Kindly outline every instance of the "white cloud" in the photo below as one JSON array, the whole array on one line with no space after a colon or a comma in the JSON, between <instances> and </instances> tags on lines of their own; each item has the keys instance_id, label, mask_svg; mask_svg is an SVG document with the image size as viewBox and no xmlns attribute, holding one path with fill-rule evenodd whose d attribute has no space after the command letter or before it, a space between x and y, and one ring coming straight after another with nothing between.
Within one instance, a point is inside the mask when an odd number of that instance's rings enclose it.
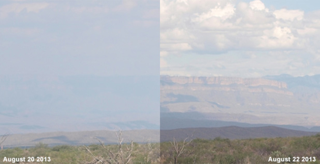
<instances>
[{"instance_id":1,"label":"white cloud","mask_svg":"<svg viewBox=\"0 0 320 164\"><path fill-rule=\"evenodd\" d=\"M267 10L266 9L264 3L263 3L259 0L256 0L252 1L249 3L251 8L254 10L264 10L269 11Z\"/></svg>"},{"instance_id":2,"label":"white cloud","mask_svg":"<svg viewBox=\"0 0 320 164\"><path fill-rule=\"evenodd\" d=\"M302 20L304 15L304 12L300 10L294 10L280 9L282 10L277 10L273 12L273 13L277 19L288 20L292 21L296 19L297 20Z\"/></svg>"},{"instance_id":3,"label":"white cloud","mask_svg":"<svg viewBox=\"0 0 320 164\"><path fill-rule=\"evenodd\" d=\"M221 53L221 51L251 49L260 50L273 49L290 49L303 48L306 44L306 40L301 38L300 34L306 34L312 32L309 28L303 29L300 24L289 23L295 20L304 21L304 12L299 10L289 10L283 9L270 12L260 0L255 0L249 3L241 2L237 4L230 0L203 1L207 5L200 4L196 4L194 0L177 0L175 1L161 0L161 31L160 33L162 46L161 47L164 51L167 48L171 50L175 47L179 50L184 51L190 50L195 51L207 51L213 53Z\"/></svg>"},{"instance_id":4,"label":"white cloud","mask_svg":"<svg viewBox=\"0 0 320 164\"><path fill-rule=\"evenodd\" d=\"M187 31L187 30L180 28L172 28L174 29L169 29L160 33L160 39L165 42L167 40L172 40L170 41L174 40L176 41L183 40L187 40L194 39L194 36Z\"/></svg>"},{"instance_id":5,"label":"white cloud","mask_svg":"<svg viewBox=\"0 0 320 164\"><path fill-rule=\"evenodd\" d=\"M268 49L275 49L280 48L278 49L284 48L293 48L293 45L296 39L293 35L290 29L286 27L275 27L271 30L266 30L265 29L264 34L259 41L260 44L258 46L259 48Z\"/></svg>"},{"instance_id":6,"label":"white cloud","mask_svg":"<svg viewBox=\"0 0 320 164\"><path fill-rule=\"evenodd\" d=\"M194 56L201 54L198 59L204 62L203 55L219 55L223 56L229 52L236 52L241 55L247 51L256 52L265 52L270 51L279 53L278 55L284 57L278 60L283 61L283 67L279 64L279 68L271 68L270 63L266 64L260 64L267 62L254 53L246 60L255 61L247 63L239 59L231 64L237 63L237 67L232 67L228 64L224 64L229 71L225 71L224 74L235 74L231 72L241 73L241 70L247 75L256 75L284 73L285 68L293 70L286 73L302 74L311 68L306 65L300 65L303 69L292 63L299 63L302 59L304 63L320 53L314 53L320 50L318 44L320 41L320 11L306 13L301 10L277 9L267 8L261 0L254 0L248 3L231 0L204 0L200 3L196 0L160 0L160 30L161 51L166 53L166 60L171 64L161 70L161 72L181 72L186 71L185 74L189 74L190 69L183 69L181 65L177 67L179 60L169 61L173 59L167 56L194 54ZM304 57L295 59L290 64L287 60L292 54L299 51ZM256 70L241 69L237 69L241 65L248 67L254 64ZM194 73L204 73L204 66L200 64L198 65L192 65L196 68L202 67L202 71L194 71ZM298 68L301 70L294 72L293 68ZM254 62L261 63L256 66ZM230 61L230 57L224 59ZM218 68L212 67L213 70ZM268 56L271 54L263 54Z\"/></svg>"},{"instance_id":7,"label":"white cloud","mask_svg":"<svg viewBox=\"0 0 320 164\"><path fill-rule=\"evenodd\" d=\"M166 59L160 58L160 68L166 67L167 66L167 62L164 60Z\"/></svg>"},{"instance_id":8,"label":"white cloud","mask_svg":"<svg viewBox=\"0 0 320 164\"><path fill-rule=\"evenodd\" d=\"M163 43L159 46L163 49L165 49L171 51L183 51L192 50L192 47L187 43L177 43L163 44Z\"/></svg>"},{"instance_id":9,"label":"white cloud","mask_svg":"<svg viewBox=\"0 0 320 164\"><path fill-rule=\"evenodd\" d=\"M160 56L163 57L168 55L168 52L166 51L160 51Z\"/></svg>"},{"instance_id":10,"label":"white cloud","mask_svg":"<svg viewBox=\"0 0 320 164\"><path fill-rule=\"evenodd\" d=\"M298 34L302 36L307 35L312 35L317 33L318 31L319 30L314 28L310 28L306 27L308 28L298 29L297 30Z\"/></svg>"},{"instance_id":11,"label":"white cloud","mask_svg":"<svg viewBox=\"0 0 320 164\"><path fill-rule=\"evenodd\" d=\"M218 5L211 9L207 12L201 14L195 13L196 17L191 20L196 23L200 23L206 21L211 18L214 17L219 18L221 20L225 20L233 16L235 12L235 9L233 5L232 4L228 4L222 8L219 3Z\"/></svg>"},{"instance_id":12,"label":"white cloud","mask_svg":"<svg viewBox=\"0 0 320 164\"><path fill-rule=\"evenodd\" d=\"M0 10L0 18L4 18L8 16L8 14L13 13L18 14L24 10L27 12L31 12L38 13L39 11L44 9L48 7L49 5L49 3L12 3L14 4L9 4L1 7Z\"/></svg>"}]
</instances>

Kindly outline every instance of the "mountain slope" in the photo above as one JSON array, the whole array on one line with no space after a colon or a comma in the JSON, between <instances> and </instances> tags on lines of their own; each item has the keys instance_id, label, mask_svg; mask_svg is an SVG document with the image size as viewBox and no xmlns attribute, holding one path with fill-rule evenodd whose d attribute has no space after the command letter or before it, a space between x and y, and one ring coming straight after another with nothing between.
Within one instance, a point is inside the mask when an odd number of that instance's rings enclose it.
<instances>
[{"instance_id":1,"label":"mountain slope","mask_svg":"<svg viewBox=\"0 0 320 164\"><path fill-rule=\"evenodd\" d=\"M60 132L40 133L18 134L9 135L3 144L4 147L18 147L33 146L40 142L47 144L50 146L67 144L68 145L78 145L98 143L98 141L95 137L97 138L106 144L113 144L118 142L117 135L117 131L100 130L98 131L91 131L69 132ZM128 130L122 132L122 137L124 138L124 142L130 142L131 140L135 142L159 142L160 134L160 130Z\"/></svg>"},{"instance_id":2,"label":"mountain slope","mask_svg":"<svg viewBox=\"0 0 320 164\"><path fill-rule=\"evenodd\" d=\"M301 131L310 132L320 132L320 126L310 127L306 127L294 125L285 125L265 124L252 124L239 122L227 121L214 120L204 119L199 119L199 117L194 117L184 118L185 116L180 115L180 117L169 117L165 115L162 115L160 121L161 126L160 127L161 130L167 130L185 128L200 128L221 127L229 126L248 127L252 127L273 126L288 129ZM192 114L197 115L195 114L198 114L193 112Z\"/></svg>"},{"instance_id":3,"label":"mountain slope","mask_svg":"<svg viewBox=\"0 0 320 164\"><path fill-rule=\"evenodd\" d=\"M161 130L160 135L160 141L163 142L168 141L172 141L174 137L177 140L182 140L188 137L191 139L199 138L204 139L213 139L217 137L233 139L238 139L261 138L284 137L293 137L308 136L318 134L314 132L306 132L286 129L272 126L260 127L248 127L246 128L234 126L227 126L229 127L207 128L187 128L181 129L165 130Z\"/></svg>"},{"instance_id":4,"label":"mountain slope","mask_svg":"<svg viewBox=\"0 0 320 164\"><path fill-rule=\"evenodd\" d=\"M318 84L318 76L306 77L302 77L301 85L294 88L292 84L288 85L287 81L276 78L248 78L226 77L192 77L170 76L161 76L160 100L161 104L160 110L167 113L178 112L182 113L191 112L197 112L205 114L209 114L211 118L205 118L225 121L231 121L255 124L271 124L309 126L320 126L320 91L314 89ZM308 88L306 87L308 79L313 79ZM298 84L301 79L299 76L295 83Z\"/></svg>"}]
</instances>

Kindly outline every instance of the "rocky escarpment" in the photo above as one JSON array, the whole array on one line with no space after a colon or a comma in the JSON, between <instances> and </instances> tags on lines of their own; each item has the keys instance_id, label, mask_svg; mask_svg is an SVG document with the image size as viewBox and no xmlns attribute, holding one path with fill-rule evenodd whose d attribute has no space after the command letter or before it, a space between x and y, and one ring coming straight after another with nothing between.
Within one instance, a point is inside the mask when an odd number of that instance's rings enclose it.
<instances>
[{"instance_id":1,"label":"rocky escarpment","mask_svg":"<svg viewBox=\"0 0 320 164\"><path fill-rule=\"evenodd\" d=\"M170 76L161 76L160 98L161 112L188 112L211 113L214 115L223 114L232 114L232 116L224 118L219 116L214 118L219 120L252 123L268 123L285 124L308 125L320 125L319 121L320 113L318 112L320 100L319 91L314 83L306 85L299 84L300 79L296 79L296 87L290 86L290 81L284 81L261 78L248 78L226 77L192 77ZM257 118L243 117L243 114L255 116ZM276 117L281 119L275 121Z\"/></svg>"},{"instance_id":2,"label":"rocky escarpment","mask_svg":"<svg viewBox=\"0 0 320 164\"><path fill-rule=\"evenodd\" d=\"M182 84L208 84L227 85L236 84L240 85L251 86L269 86L276 87L282 89L286 89L288 85L284 82L282 82L271 80L260 78L248 78L228 77L193 77L173 76L161 76L161 81L165 83Z\"/></svg>"}]
</instances>

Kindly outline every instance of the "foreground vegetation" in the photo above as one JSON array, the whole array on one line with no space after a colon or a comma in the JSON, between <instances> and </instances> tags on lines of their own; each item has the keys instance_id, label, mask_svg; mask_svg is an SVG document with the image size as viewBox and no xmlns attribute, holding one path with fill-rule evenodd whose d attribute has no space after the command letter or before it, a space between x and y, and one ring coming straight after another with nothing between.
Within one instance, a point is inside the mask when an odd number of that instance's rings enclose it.
<instances>
[{"instance_id":1,"label":"foreground vegetation","mask_svg":"<svg viewBox=\"0 0 320 164\"><path fill-rule=\"evenodd\" d=\"M128 143L122 144L121 139L118 144L110 145L98 144L86 146L77 146L63 145L52 147L48 147L48 145L40 143L34 147L26 149L18 148L0 150L0 156L1 164L4 157L10 158L31 157L50 157L51 161L46 163L57 164L94 164L98 163L103 164L154 164L158 163L165 164L259 164L268 163L270 156L273 159L280 158L284 159L290 157L291 163L305 163L320 164L320 135L313 136L280 138L265 138L251 139L233 140L218 138L211 140L196 139L192 140L177 141L158 143L148 143L144 144L134 143ZM302 162L303 157L315 157L316 162ZM299 162L293 162L294 157L299 157ZM283 164L288 162L278 162Z\"/></svg>"},{"instance_id":2,"label":"foreground vegetation","mask_svg":"<svg viewBox=\"0 0 320 164\"><path fill-rule=\"evenodd\" d=\"M25 149L17 148L0 150L0 163L2 163L4 157L11 158L30 157L34 157L36 160L36 157L50 157L52 162L46 162L52 164L85 164L104 163L109 164L108 159L113 160L109 158L111 154L114 154L114 160L121 160L119 149L119 144L113 145L103 145L75 146L64 145L52 147L49 147L45 144L40 143L33 148ZM155 164L160 162L159 153L160 155L160 143L151 143L143 144L133 143L131 144L121 144L122 148L122 155L130 155L130 161L128 161L128 164ZM127 147L128 148L132 148L132 150L128 151ZM121 164L125 164L125 161L122 161ZM129 156L125 156L126 159Z\"/></svg>"},{"instance_id":3,"label":"foreground vegetation","mask_svg":"<svg viewBox=\"0 0 320 164\"><path fill-rule=\"evenodd\" d=\"M211 140L196 139L189 141L188 140L177 142L162 142L160 148L161 152L161 164L210 164L260 164L269 163L268 161L270 157L275 158L288 158L289 156L292 163L305 163L320 164L320 135L316 135L314 136L279 138L265 138L251 139L233 140L218 138ZM302 162L302 157L313 157L317 158L315 162ZM294 157L300 157L299 162L293 162ZM289 162L279 162L282 163L291 163ZM278 162L269 162L273 164Z\"/></svg>"}]
</instances>

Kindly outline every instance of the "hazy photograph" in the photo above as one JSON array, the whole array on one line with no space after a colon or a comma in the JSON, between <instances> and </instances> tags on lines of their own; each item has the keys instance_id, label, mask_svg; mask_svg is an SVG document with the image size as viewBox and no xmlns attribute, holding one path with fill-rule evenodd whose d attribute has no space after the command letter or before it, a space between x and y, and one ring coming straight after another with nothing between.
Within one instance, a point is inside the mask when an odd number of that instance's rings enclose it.
<instances>
[{"instance_id":1,"label":"hazy photograph","mask_svg":"<svg viewBox=\"0 0 320 164\"><path fill-rule=\"evenodd\" d=\"M159 61L160 43L159 33L160 29L160 11L159 0L78 0L50 1L34 0L2 0L0 4L0 148L0 163L50 163L54 164L97 163L159 163L159 142L160 114L160 84L159 79L160 65Z\"/></svg>"},{"instance_id":2,"label":"hazy photograph","mask_svg":"<svg viewBox=\"0 0 320 164\"><path fill-rule=\"evenodd\" d=\"M160 0L160 93L161 163L218 163L222 164L277 163L302 162L307 163L319 163L320 153L319 135L320 127L320 52L318 44L320 40L320 10L318 1L272 0Z\"/></svg>"}]
</instances>

